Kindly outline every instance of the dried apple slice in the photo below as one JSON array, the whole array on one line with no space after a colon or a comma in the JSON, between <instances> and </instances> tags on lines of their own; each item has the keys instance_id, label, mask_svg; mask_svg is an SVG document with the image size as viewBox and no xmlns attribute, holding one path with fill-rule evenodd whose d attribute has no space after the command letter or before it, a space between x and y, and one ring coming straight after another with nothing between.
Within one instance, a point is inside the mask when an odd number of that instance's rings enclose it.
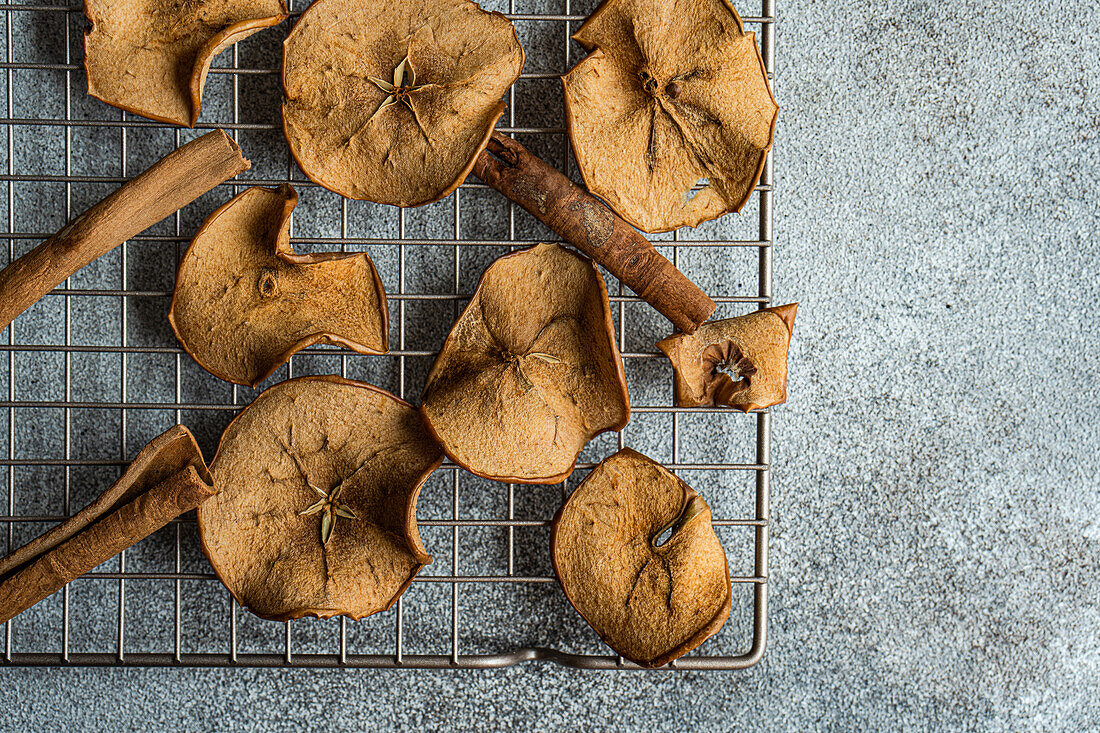
<instances>
[{"instance_id":1,"label":"dried apple slice","mask_svg":"<svg viewBox=\"0 0 1100 733\"><path fill-rule=\"evenodd\" d=\"M661 232L698 224L743 207L759 179L773 138L777 108L753 33L745 33L741 19L726 0L606 0L572 37L592 52L563 77L566 117L579 168L589 189L606 200L620 216L646 232Z\"/></svg>"},{"instance_id":2,"label":"dried apple slice","mask_svg":"<svg viewBox=\"0 0 1100 733\"><path fill-rule=\"evenodd\" d=\"M501 96L518 77L525 58L512 24L498 12L487 13L471 0L416 0L378 5L350 0L318 0L304 13L284 43L283 83L284 87L283 126L290 148L300 167L315 182L347 197L403 206L414 206L433 202L452 192L467 176L505 107Z\"/></svg>"},{"instance_id":3,"label":"dried apple slice","mask_svg":"<svg viewBox=\"0 0 1100 733\"><path fill-rule=\"evenodd\" d=\"M220 493L197 513L201 542L210 564L237 601L262 618L280 621L308 616L326 618L341 614L357 619L389 608L430 558L422 544L416 527L416 502L421 485L442 462L442 453L411 405L376 387L331 376L295 378L266 390L227 426L210 469Z\"/></svg>"},{"instance_id":4,"label":"dried apple slice","mask_svg":"<svg viewBox=\"0 0 1100 733\"><path fill-rule=\"evenodd\" d=\"M686 407L721 405L745 411L760 409L783 403L786 399L787 355L798 303L764 309L738 317L704 323L692 335L676 334L658 342L657 346L671 360L675 373L675 401L677 406Z\"/></svg>"},{"instance_id":5,"label":"dried apple slice","mask_svg":"<svg viewBox=\"0 0 1100 733\"><path fill-rule=\"evenodd\" d=\"M629 417L629 402L621 358L616 347L605 282L589 259L555 244L542 244L501 257L485 271L474 295L452 329L428 377L421 407L429 426L453 461L483 478L522 483L556 483L568 477L583 446L600 432L623 429Z\"/></svg>"},{"instance_id":6,"label":"dried apple slice","mask_svg":"<svg viewBox=\"0 0 1100 733\"><path fill-rule=\"evenodd\" d=\"M89 94L109 104L158 121L193 127L199 117L203 87L212 59L224 49L264 28L276 25L288 16L284 0L85 0L85 13L91 24L84 41Z\"/></svg>"},{"instance_id":7,"label":"dried apple slice","mask_svg":"<svg viewBox=\"0 0 1100 733\"><path fill-rule=\"evenodd\" d=\"M658 463L631 449L623 449L601 462L577 488L555 516L552 533L552 556L555 570L568 600L611 648L625 658L645 667L662 666L690 651L721 629L731 609L731 584L726 557L712 526L710 509L700 495ZM657 544L670 531L667 541Z\"/></svg>"},{"instance_id":8,"label":"dried apple slice","mask_svg":"<svg viewBox=\"0 0 1100 733\"><path fill-rule=\"evenodd\" d=\"M333 344L371 355L388 351L388 317L384 290L373 263L366 252L295 254L289 243L290 216L299 198L293 188L284 184L277 188L251 187L208 216L181 262L169 318L178 339L201 366L222 379L255 387L297 351L317 343Z\"/></svg>"}]
</instances>

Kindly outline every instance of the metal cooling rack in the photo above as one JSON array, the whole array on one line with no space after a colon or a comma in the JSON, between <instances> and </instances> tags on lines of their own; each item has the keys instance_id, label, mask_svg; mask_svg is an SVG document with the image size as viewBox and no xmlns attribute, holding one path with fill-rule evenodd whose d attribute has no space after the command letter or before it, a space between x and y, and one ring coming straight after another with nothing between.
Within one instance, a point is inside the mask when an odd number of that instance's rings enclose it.
<instances>
[{"instance_id":1,"label":"metal cooling rack","mask_svg":"<svg viewBox=\"0 0 1100 733\"><path fill-rule=\"evenodd\" d=\"M735 593L731 619L719 634L672 666L682 669L736 669L754 665L764 653L767 611L770 414L671 407L671 371L651 346L670 326L613 280L611 298L632 395L633 425L642 420L664 445L638 445L630 430L596 439L562 487L520 487L481 481L446 463L423 490L419 510L421 533L436 559L391 611L360 621L259 622L237 607L200 556L193 515L182 518L4 626L0 666L23 665L489 668L540 659L588 669L633 668L607 650L561 597L548 558L549 523L559 503L597 461L627 443L660 459L702 491L715 508L716 524L730 560ZM105 487L145 442L174 422L195 427L208 458L222 427L258 392L229 386L196 369L163 327L150 338L148 312L163 319L180 253L206 213L244 187L239 181L216 192L73 277L0 334L0 383L7 381L0 417L6 509L0 509L0 549L8 551L73 513ZM314 371L367 379L415 401L435 348L416 343L425 308L440 308L436 347L487 263L506 250L554 237L474 179L425 213L374 206L361 226L354 204L309 183L287 157L275 104L284 25L253 37L217 59L206 92L200 130L221 126L235 136L254 163L261 150L287 160L279 167L256 165L246 183L272 185L289 180L303 193L291 237L298 250L367 249L379 264L389 296L394 348L387 357L363 356L318 346L302 352L268 382ZM9 262L157 157L197 134L132 116L86 98L81 53L82 7L69 5L0 4L4 23L0 129L7 142L0 217ZM499 0L515 24L528 53L527 71L509 92L509 110L500 127L576 176L562 125L522 124L516 113L527 97L552 96L555 80L581 56L569 37L596 5L577 0L533 0L563 12L527 12L523 0ZM743 293L712 292L723 316L772 303L772 166L770 157L755 198L739 221L755 230L740 239L657 237L659 248L689 273L701 248L732 263L718 283L740 281ZM769 75L774 65L775 0L762 0L761 15L743 19L758 36ZM436 281L422 277L418 263L444 252L454 259L453 273L434 267ZM687 456L703 431L719 437L703 455ZM135 263L161 262L158 276L136 277ZM319 235L301 231L304 216L327 221ZM740 463L722 453L725 442L750 452ZM462 236L468 225L497 232L486 239ZM248 105L259 99L267 119L251 120ZM445 219L445 233L423 226L427 216ZM100 151L117 145L117 164ZM153 151L136 163L134 150Z\"/></svg>"}]
</instances>

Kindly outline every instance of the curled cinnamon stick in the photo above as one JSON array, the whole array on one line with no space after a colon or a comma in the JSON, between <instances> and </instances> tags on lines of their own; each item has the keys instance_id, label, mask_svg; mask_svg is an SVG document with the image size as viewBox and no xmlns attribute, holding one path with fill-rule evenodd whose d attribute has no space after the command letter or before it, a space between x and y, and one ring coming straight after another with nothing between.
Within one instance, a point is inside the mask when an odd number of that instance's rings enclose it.
<instances>
[{"instance_id":1,"label":"curled cinnamon stick","mask_svg":"<svg viewBox=\"0 0 1100 733\"><path fill-rule=\"evenodd\" d=\"M123 550L141 540L216 493L209 473L191 433L184 426L176 426L163 433L143 448L121 477L98 498L71 518L0 560L0 625L49 596L80 575L90 571Z\"/></svg>"},{"instance_id":2,"label":"curled cinnamon stick","mask_svg":"<svg viewBox=\"0 0 1100 733\"><path fill-rule=\"evenodd\" d=\"M604 267L666 317L682 332L690 334L714 312L716 304L667 259L658 253L648 240L596 198L514 140L494 132L488 144L475 161L473 172L483 181L517 203L561 236Z\"/></svg>"},{"instance_id":3,"label":"curled cinnamon stick","mask_svg":"<svg viewBox=\"0 0 1100 733\"><path fill-rule=\"evenodd\" d=\"M234 142L222 130L215 130L180 147L128 182L70 222L56 234L0 271L0 331L7 327L17 316L78 270L176 211L223 182L248 169L250 165Z\"/></svg>"}]
</instances>

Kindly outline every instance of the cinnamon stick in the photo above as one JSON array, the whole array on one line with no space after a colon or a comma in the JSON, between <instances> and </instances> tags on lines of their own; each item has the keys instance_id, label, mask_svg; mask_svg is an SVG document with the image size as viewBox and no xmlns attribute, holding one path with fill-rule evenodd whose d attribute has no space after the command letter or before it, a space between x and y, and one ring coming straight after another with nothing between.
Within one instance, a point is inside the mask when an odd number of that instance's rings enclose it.
<instances>
[{"instance_id":1,"label":"cinnamon stick","mask_svg":"<svg viewBox=\"0 0 1100 733\"><path fill-rule=\"evenodd\" d=\"M476 159L473 171L480 179L520 205L571 244L600 264L671 321L679 330L690 334L714 312L716 304L667 259L658 253L648 240L595 197L512 139L494 132L487 146Z\"/></svg>"},{"instance_id":2,"label":"cinnamon stick","mask_svg":"<svg viewBox=\"0 0 1100 733\"><path fill-rule=\"evenodd\" d=\"M250 165L234 142L222 130L214 130L178 148L77 217L53 236L0 271L0 331L7 327L16 317L78 270L176 211L223 182L248 169Z\"/></svg>"},{"instance_id":3,"label":"cinnamon stick","mask_svg":"<svg viewBox=\"0 0 1100 733\"><path fill-rule=\"evenodd\" d=\"M0 560L0 625L54 593L78 576L88 572L216 493L209 473L191 433L184 426L176 426L156 438L143 449L119 479L98 498L73 517Z\"/></svg>"}]
</instances>

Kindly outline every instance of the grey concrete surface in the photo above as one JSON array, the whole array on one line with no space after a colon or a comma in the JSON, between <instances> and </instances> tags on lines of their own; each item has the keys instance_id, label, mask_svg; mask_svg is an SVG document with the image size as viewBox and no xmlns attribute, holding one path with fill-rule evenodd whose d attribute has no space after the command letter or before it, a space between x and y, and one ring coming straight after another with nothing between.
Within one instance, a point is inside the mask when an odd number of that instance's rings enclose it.
<instances>
[{"instance_id":1,"label":"grey concrete surface","mask_svg":"<svg viewBox=\"0 0 1100 733\"><path fill-rule=\"evenodd\" d=\"M861 3L779 0L776 91L782 107L776 142L776 298L801 302L791 356L791 402L775 410L770 645L763 663L742 673L586 673L541 664L488 672L109 670L0 670L3 730L103 729L263 730L421 728L569 730L1093 730L1100 727L1100 355L1099 320L1100 10L1093 2L964 4L916 0ZM485 616L483 645L515 632L528 641L592 648L586 631L550 593L529 596L512 616ZM81 456L117 450L118 415L82 416L72 449ZM33 25L17 28L18 53L64 62L51 16L35 13ZM117 356L95 356L73 365L74 393L117 400L117 383L91 376L117 369ZM22 364L17 399L57 399L54 355ZM694 275L729 293L752 289L752 263L700 262ZM76 339L118 339L110 306L74 313ZM24 317L26 339L48 344L63 339L63 320L52 304ZM170 288L172 272L130 247L130 287ZM172 345L161 319L163 303L130 313L130 338ZM25 165L57 170L58 132L36 127L37 144L16 148ZM42 456L57 448L50 425L27 414L18 419L20 448ZM242 119L275 119L274 82L258 77ZM112 629L109 608L73 627L77 646L101 646ZM330 228L340 204L318 192L295 226ZM22 205L15 229L36 232L64 219L63 209ZM393 217L356 204L350 213L353 231L383 237ZM148 364L128 397L169 388L171 364ZM159 155L170 141L150 134L131 139L132 171ZM77 277L86 286L110 287L121 271L117 253ZM451 226L445 204L410 216L411 232ZM171 415L131 417L131 453ZM115 133L74 132L74 150L113 150ZM561 124L550 85L543 107L516 111L534 124ZM16 118L50 105L50 75L41 72L43 92L15 103ZM134 643L164 644L159 625L130 622ZM378 359L361 376L395 388L394 364ZM205 447L214 445L221 417L193 415ZM662 426L642 424L629 440L660 450ZM20 475L20 492L57 485L55 472ZM528 58L547 58L557 46L530 30ZM76 94L75 114L104 120L111 113ZM494 236L493 199L470 225ZM184 391L216 389L185 364ZM271 633L242 621L249 644L272 645ZM279 135L241 136L245 147L281 146ZM242 45L242 54L277 55L277 41ZM729 217L707 231L737 236L746 223ZM196 600L187 628L205 629L207 606ZM710 435L706 451L737 443L739 436ZM430 256L415 287L436 288ZM641 389L659 389L664 373L638 376ZM409 632L429 645L441 632L429 626ZM637 314L642 341L660 323ZM183 232L200 220L210 205L185 214ZM278 164L264 161L255 175L282 176ZM202 561L188 535L184 565ZM484 261L463 262L462 277L475 277ZM428 328L409 336L429 344L441 335ZM534 550L520 561L541 569L546 559ZM74 207L97 196L74 185ZM39 197L56 202L59 187L43 184ZM30 617L56 621L57 604ZM163 562L135 549L134 564ZM371 251L383 268L394 253ZM94 475L80 475L73 484L95 486Z\"/></svg>"}]
</instances>

